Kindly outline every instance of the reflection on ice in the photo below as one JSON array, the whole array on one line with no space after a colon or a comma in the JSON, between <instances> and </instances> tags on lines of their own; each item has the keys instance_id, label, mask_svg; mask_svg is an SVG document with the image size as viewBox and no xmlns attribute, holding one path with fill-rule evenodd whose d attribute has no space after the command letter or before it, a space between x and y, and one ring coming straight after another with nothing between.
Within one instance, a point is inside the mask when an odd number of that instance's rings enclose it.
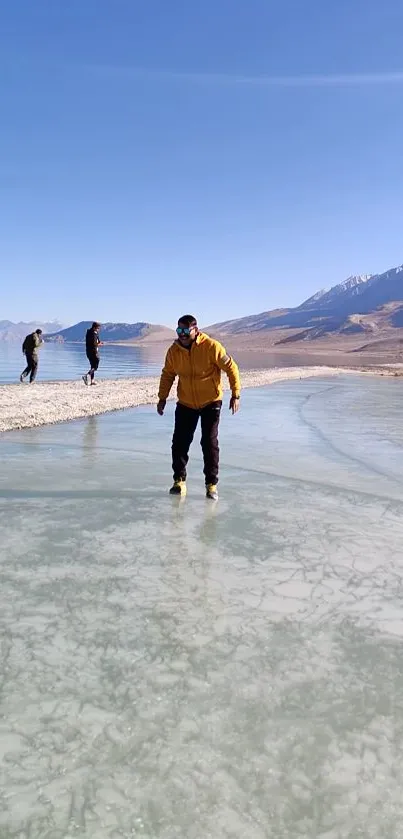
<instances>
[{"instance_id":1,"label":"reflection on ice","mask_svg":"<svg viewBox=\"0 0 403 839\"><path fill-rule=\"evenodd\" d=\"M2 677L0 729L0 839L51 839L136 837L186 839L233 837L237 839L330 839L399 837L402 823L403 669L400 643L403 633L403 521L401 385L392 381L344 380L295 383L244 395L242 415L223 423L221 499L217 506L205 502L199 454L195 441L186 502L168 497L171 415L160 421L150 408L3 437L0 481Z\"/></svg>"}]
</instances>

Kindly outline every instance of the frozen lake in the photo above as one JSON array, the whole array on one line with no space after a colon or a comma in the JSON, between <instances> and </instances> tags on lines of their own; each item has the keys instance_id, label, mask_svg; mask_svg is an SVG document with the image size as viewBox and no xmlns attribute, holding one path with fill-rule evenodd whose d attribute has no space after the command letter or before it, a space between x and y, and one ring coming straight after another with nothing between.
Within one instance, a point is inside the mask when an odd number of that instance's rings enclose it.
<instances>
[{"instance_id":1,"label":"frozen lake","mask_svg":"<svg viewBox=\"0 0 403 839\"><path fill-rule=\"evenodd\" d=\"M193 444L188 497L183 503L166 495L170 484L170 445L173 405L162 420L148 407L52 427L10 433L0 438L1 650L0 737L0 839L267 839L400 839L403 835L403 381L348 377L287 383L244 393L240 415L223 417L221 433L222 467L219 504L205 501L198 443Z\"/></svg>"},{"instance_id":2,"label":"frozen lake","mask_svg":"<svg viewBox=\"0 0 403 839\"><path fill-rule=\"evenodd\" d=\"M99 375L103 378L110 378L159 375L162 366L166 349L164 345L152 345L142 347L105 344L100 349L100 362ZM72 344L44 343L39 352L39 358L38 381L72 380L76 379L80 380L83 373L87 372L89 365L86 357L84 344ZM20 343L0 343L0 383L9 383L18 382L20 374L26 365L25 357L22 353Z\"/></svg>"}]
</instances>

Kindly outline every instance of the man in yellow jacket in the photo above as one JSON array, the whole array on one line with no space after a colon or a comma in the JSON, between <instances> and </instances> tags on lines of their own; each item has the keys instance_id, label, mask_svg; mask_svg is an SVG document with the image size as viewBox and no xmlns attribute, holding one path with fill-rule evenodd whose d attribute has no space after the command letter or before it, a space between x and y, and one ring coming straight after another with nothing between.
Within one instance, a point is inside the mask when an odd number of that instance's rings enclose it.
<instances>
[{"instance_id":1,"label":"man in yellow jacket","mask_svg":"<svg viewBox=\"0 0 403 839\"><path fill-rule=\"evenodd\" d=\"M178 376L177 404L175 414L175 424L172 445L172 461L174 480L170 493L177 495L186 495L186 468L189 457L189 451L199 419L201 420L201 443L204 461L204 470L207 498L217 501L218 495L217 490L219 463L218 431L222 401L221 371L225 371L228 377L232 393L229 406L233 415L239 410L240 388L240 380L238 367L219 342L199 331L196 319L191 315L184 315L178 320L177 339L168 350L161 376L158 397L157 413L163 415L167 399L176 376Z\"/></svg>"}]
</instances>

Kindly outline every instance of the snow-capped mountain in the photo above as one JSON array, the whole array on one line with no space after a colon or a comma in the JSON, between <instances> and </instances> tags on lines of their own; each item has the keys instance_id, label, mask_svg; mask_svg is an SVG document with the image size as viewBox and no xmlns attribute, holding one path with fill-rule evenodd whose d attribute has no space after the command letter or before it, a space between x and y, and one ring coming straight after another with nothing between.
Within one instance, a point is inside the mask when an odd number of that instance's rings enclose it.
<instances>
[{"instance_id":1,"label":"snow-capped mountain","mask_svg":"<svg viewBox=\"0 0 403 839\"><path fill-rule=\"evenodd\" d=\"M307 307L316 303L320 300L331 291L330 290L329 288L325 288L318 291L313 295L306 300L301 306Z\"/></svg>"},{"instance_id":2,"label":"snow-capped mountain","mask_svg":"<svg viewBox=\"0 0 403 839\"><path fill-rule=\"evenodd\" d=\"M347 278L347 279L327 290L321 290L305 301L297 308L306 309L315 306L326 307L335 303L343 296L349 293L353 296L361 293L363 284L366 284L374 276L370 274L364 274L360 275L354 275Z\"/></svg>"},{"instance_id":3,"label":"snow-capped mountain","mask_svg":"<svg viewBox=\"0 0 403 839\"><path fill-rule=\"evenodd\" d=\"M351 276L328 290L324 289L317 292L296 308L277 311L267 311L260 314L239 319L210 327L216 334L238 334L275 328L295 328L316 329L320 323L320 330L327 328L331 331L340 328L345 319L355 314L368 314L389 303L403 301L403 266L401 265L381 274L364 274Z\"/></svg>"}]
</instances>

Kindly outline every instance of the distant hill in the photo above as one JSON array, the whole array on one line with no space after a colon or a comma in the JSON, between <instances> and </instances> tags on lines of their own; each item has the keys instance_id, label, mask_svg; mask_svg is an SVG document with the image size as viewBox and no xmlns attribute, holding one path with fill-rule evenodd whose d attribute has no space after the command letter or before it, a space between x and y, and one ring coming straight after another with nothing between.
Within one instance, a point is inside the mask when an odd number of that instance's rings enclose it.
<instances>
[{"instance_id":1,"label":"distant hill","mask_svg":"<svg viewBox=\"0 0 403 839\"><path fill-rule=\"evenodd\" d=\"M26 335L32 332L38 328L42 329L44 333L63 329L63 325L57 321L45 322L41 321L27 322L21 322L15 323L9 320L0 320L0 342L22 342Z\"/></svg>"},{"instance_id":2,"label":"distant hill","mask_svg":"<svg viewBox=\"0 0 403 839\"><path fill-rule=\"evenodd\" d=\"M351 350L351 352L358 353L364 353L389 354L395 357L399 354L400 358L403 350L403 335L399 337L386 338L365 344Z\"/></svg>"},{"instance_id":3,"label":"distant hill","mask_svg":"<svg viewBox=\"0 0 403 839\"><path fill-rule=\"evenodd\" d=\"M138 322L133 324L127 323L116 323L110 322L101 325L100 338L104 343L113 342L135 343L140 342L145 343L162 341L171 339L174 335L173 331L163 326L142 322ZM70 327L45 334L43 339L47 342L55 342L62 343L66 342L75 343L80 343L84 342L87 329L91 327L93 321L82 321Z\"/></svg>"},{"instance_id":4,"label":"distant hill","mask_svg":"<svg viewBox=\"0 0 403 839\"><path fill-rule=\"evenodd\" d=\"M290 311L289 309L278 309L267 311L257 315L253 315L241 318L218 323L206 328L208 332L218 333L221 335L231 335L242 334L272 328L273 322L280 318L285 318Z\"/></svg>"},{"instance_id":5,"label":"distant hill","mask_svg":"<svg viewBox=\"0 0 403 839\"><path fill-rule=\"evenodd\" d=\"M403 265L377 275L368 274L353 276L332 288L319 291L296 308L268 311L255 315L212 325L209 329L213 334L225 336L238 336L259 333L262 339L265 332L279 330L279 343L284 344L315 340L330 335L377 334L382 330L389 330L403 326Z\"/></svg>"}]
</instances>

